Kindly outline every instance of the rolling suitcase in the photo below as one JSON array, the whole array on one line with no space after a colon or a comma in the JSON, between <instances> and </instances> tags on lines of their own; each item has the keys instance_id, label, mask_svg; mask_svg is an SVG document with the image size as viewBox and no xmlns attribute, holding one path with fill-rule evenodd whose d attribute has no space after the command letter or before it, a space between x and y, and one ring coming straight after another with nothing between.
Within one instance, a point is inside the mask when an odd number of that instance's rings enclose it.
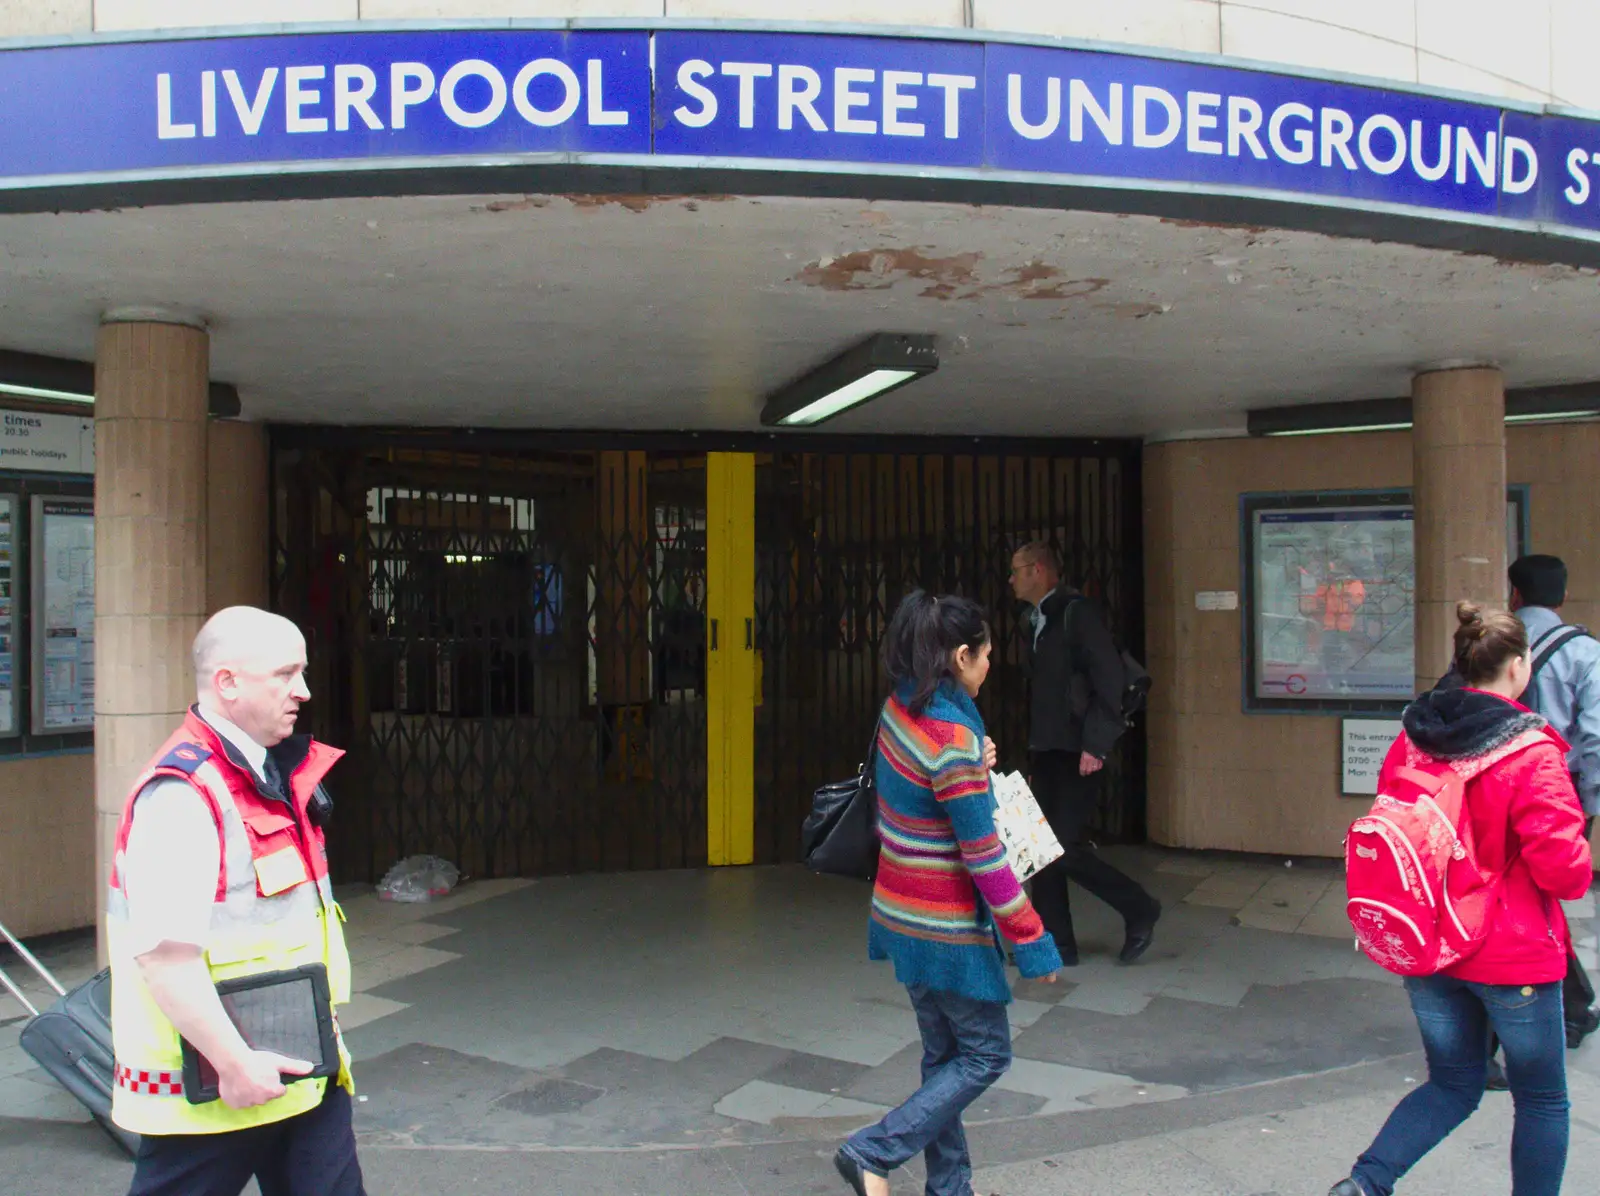
<instances>
[{"instance_id":1,"label":"rolling suitcase","mask_svg":"<svg viewBox=\"0 0 1600 1196\"><path fill-rule=\"evenodd\" d=\"M110 970L104 970L70 992L65 992L54 977L2 924L0 931L13 948L61 996L52 1007L40 1012L14 982L0 969L0 982L33 1016L20 1033L20 1047L87 1108L94 1118L131 1157L138 1153L139 1137L116 1126L110 1118L114 1063L110 1017Z\"/></svg>"}]
</instances>

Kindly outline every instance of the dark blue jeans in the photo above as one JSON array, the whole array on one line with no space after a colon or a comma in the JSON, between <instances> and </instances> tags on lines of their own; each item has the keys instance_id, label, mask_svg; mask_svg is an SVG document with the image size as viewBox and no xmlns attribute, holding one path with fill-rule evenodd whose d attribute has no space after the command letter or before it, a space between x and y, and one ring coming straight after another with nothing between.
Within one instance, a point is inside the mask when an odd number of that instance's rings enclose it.
<instances>
[{"instance_id":1,"label":"dark blue jeans","mask_svg":"<svg viewBox=\"0 0 1600 1196\"><path fill-rule=\"evenodd\" d=\"M874 1174L887 1175L921 1152L925 1157L927 1173L926 1196L971 1196L971 1164L961 1120L962 1111L1004 1074L1013 1058L1005 1005L910 985L908 990L918 1021L923 1046L922 1085L903 1105L891 1111L882 1121L853 1135L843 1148Z\"/></svg>"},{"instance_id":2,"label":"dark blue jeans","mask_svg":"<svg viewBox=\"0 0 1600 1196\"><path fill-rule=\"evenodd\" d=\"M1398 1179L1476 1110L1484 1092L1490 1030L1498 1036L1505 1050L1506 1072L1515 1111L1511 1159L1513 1196L1559 1196L1568 1148L1569 1110L1565 1072L1565 1036L1561 982L1527 986L1492 986L1435 976L1407 979L1407 988L1423 1039L1430 1079L1400 1102L1371 1146L1359 1159L1351 1175L1369 1196L1390 1196Z\"/></svg>"}]
</instances>

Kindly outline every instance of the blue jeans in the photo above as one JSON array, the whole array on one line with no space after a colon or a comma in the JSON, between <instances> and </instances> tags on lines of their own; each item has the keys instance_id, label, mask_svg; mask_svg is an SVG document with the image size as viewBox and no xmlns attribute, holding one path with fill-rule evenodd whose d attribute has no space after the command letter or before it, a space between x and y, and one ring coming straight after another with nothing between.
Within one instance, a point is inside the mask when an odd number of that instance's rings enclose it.
<instances>
[{"instance_id":1,"label":"blue jeans","mask_svg":"<svg viewBox=\"0 0 1600 1196\"><path fill-rule=\"evenodd\" d=\"M922 1151L927 1166L926 1196L971 1196L971 1164L961 1120L961 1113L1007 1071L1013 1055L1005 1005L916 986L907 987L917 1017L923 1045L922 1085L908 1100L875 1125L859 1131L846 1142L844 1149L871 1172L886 1176Z\"/></svg>"},{"instance_id":2,"label":"blue jeans","mask_svg":"<svg viewBox=\"0 0 1600 1196\"><path fill-rule=\"evenodd\" d=\"M1434 976L1407 979L1406 985L1422 1036L1429 1070L1429 1081L1402 1100L1351 1173L1368 1196L1390 1196L1398 1179L1476 1110L1484 1092L1490 1030L1500 1038L1505 1051L1506 1073L1515 1110L1511 1160L1513 1196L1559 1196L1568 1148L1569 1110L1565 1072L1565 1034L1561 983L1499 987Z\"/></svg>"}]
</instances>

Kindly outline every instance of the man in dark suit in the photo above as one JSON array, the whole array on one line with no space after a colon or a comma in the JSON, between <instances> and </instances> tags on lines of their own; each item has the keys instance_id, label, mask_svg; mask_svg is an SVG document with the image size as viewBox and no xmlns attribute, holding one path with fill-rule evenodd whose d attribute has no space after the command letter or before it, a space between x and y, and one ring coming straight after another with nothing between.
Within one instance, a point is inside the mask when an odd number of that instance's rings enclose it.
<instances>
[{"instance_id":1,"label":"man in dark suit","mask_svg":"<svg viewBox=\"0 0 1600 1196\"><path fill-rule=\"evenodd\" d=\"M1011 584L1015 597L1033 607L1030 633L1031 697L1030 740L1031 786L1065 853L1063 857L1033 878L1033 903L1068 967L1079 960L1069 904L1069 879L1114 907L1124 920L1127 934L1119 959L1132 964L1149 949L1161 904L1139 884L1098 856L1085 831L1096 808L1105 761L1126 725L1121 708L1125 667L1097 604L1063 581L1058 557L1050 544L1035 541L1020 548L1012 559Z\"/></svg>"}]
</instances>

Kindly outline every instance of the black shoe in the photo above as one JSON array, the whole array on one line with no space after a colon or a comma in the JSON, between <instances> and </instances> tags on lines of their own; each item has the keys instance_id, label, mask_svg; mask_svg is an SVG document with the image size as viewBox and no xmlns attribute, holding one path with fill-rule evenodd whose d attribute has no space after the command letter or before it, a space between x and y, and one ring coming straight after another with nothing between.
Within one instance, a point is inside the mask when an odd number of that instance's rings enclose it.
<instances>
[{"instance_id":1,"label":"black shoe","mask_svg":"<svg viewBox=\"0 0 1600 1196\"><path fill-rule=\"evenodd\" d=\"M1575 1019L1566 1022L1566 1039L1568 1049L1577 1049L1585 1038L1600 1028L1600 1010L1592 1007L1581 1012Z\"/></svg>"},{"instance_id":2,"label":"black shoe","mask_svg":"<svg viewBox=\"0 0 1600 1196\"><path fill-rule=\"evenodd\" d=\"M1124 964L1130 964L1142 957L1152 944L1154 928L1161 915L1161 907L1158 901L1152 901L1152 911L1144 917L1136 921L1130 920L1127 924L1125 943L1119 955L1119 961Z\"/></svg>"},{"instance_id":3,"label":"black shoe","mask_svg":"<svg viewBox=\"0 0 1600 1196\"><path fill-rule=\"evenodd\" d=\"M834 1164L839 1174L858 1196L867 1196L864 1178L866 1172L864 1167L841 1147L834 1156Z\"/></svg>"},{"instance_id":4,"label":"black shoe","mask_svg":"<svg viewBox=\"0 0 1600 1196\"><path fill-rule=\"evenodd\" d=\"M1331 1189L1328 1196L1365 1196L1360 1187L1350 1178L1342 1180Z\"/></svg>"},{"instance_id":5,"label":"black shoe","mask_svg":"<svg viewBox=\"0 0 1600 1196\"><path fill-rule=\"evenodd\" d=\"M1508 1081L1503 1066L1498 1059L1491 1057L1488 1062L1485 1086L1487 1090L1496 1091L1507 1091L1509 1087Z\"/></svg>"}]
</instances>

